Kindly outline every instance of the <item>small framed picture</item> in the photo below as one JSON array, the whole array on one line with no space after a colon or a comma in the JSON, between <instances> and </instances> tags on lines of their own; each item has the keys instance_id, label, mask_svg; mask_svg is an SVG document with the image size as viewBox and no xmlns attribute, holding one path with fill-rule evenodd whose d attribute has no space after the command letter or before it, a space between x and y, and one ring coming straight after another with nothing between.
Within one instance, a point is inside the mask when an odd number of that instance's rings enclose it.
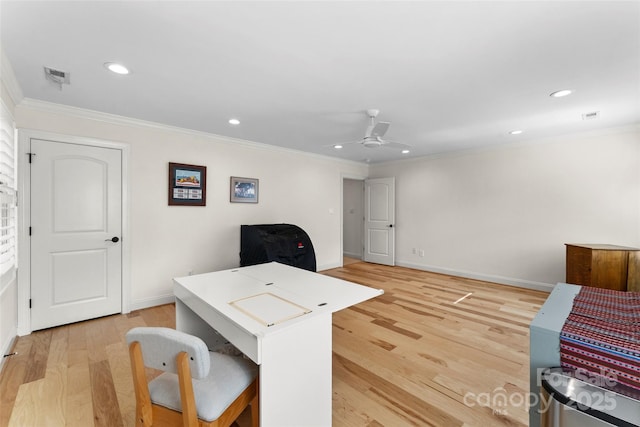
<instances>
[{"instance_id":1,"label":"small framed picture","mask_svg":"<svg viewBox=\"0 0 640 427\"><path fill-rule=\"evenodd\" d=\"M169 163L168 201L168 205L201 206L206 206L206 166L200 166L176 163Z\"/></svg>"},{"instance_id":2,"label":"small framed picture","mask_svg":"<svg viewBox=\"0 0 640 427\"><path fill-rule=\"evenodd\" d=\"M258 203L259 179L236 177L231 177L230 182L230 202L241 203Z\"/></svg>"}]
</instances>

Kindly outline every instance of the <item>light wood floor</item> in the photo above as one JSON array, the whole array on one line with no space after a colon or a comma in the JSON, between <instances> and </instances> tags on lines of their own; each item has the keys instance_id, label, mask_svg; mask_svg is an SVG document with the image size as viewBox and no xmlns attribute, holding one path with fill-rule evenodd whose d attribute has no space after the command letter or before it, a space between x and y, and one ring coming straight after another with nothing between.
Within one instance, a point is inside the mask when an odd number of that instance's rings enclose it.
<instances>
[{"instance_id":1,"label":"light wood floor","mask_svg":"<svg viewBox=\"0 0 640 427\"><path fill-rule=\"evenodd\" d=\"M546 298L546 293L532 291L398 267L389 267L360 262L324 272L328 275L383 289L385 295L334 314L333 323L333 426L526 426L528 422L527 407L522 403L528 391L528 325ZM175 310L172 304L36 332L18 339L14 349L18 354L6 359L0 379L0 426L133 426L135 405L124 333L134 326L175 326ZM246 413L237 421L240 426L248 425ZM511 404L499 406L505 396Z\"/></svg>"},{"instance_id":2,"label":"light wood floor","mask_svg":"<svg viewBox=\"0 0 640 427\"><path fill-rule=\"evenodd\" d=\"M351 257L344 256L343 259L343 266L347 266L354 263L362 262L362 259L359 259Z\"/></svg>"}]
</instances>

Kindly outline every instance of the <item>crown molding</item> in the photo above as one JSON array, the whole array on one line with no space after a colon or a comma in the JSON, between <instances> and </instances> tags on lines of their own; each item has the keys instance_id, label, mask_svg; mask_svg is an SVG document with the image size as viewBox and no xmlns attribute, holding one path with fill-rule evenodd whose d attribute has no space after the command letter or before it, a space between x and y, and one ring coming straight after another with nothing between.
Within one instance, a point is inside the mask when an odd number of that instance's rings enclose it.
<instances>
[{"instance_id":1,"label":"crown molding","mask_svg":"<svg viewBox=\"0 0 640 427\"><path fill-rule=\"evenodd\" d=\"M306 152L289 148L276 146L258 142L221 135L144 120L86 109L29 98L23 98L19 107L53 114L58 114L110 124L149 129L160 131L168 131L210 140L219 143L256 149L302 155L327 161L355 165L362 165L362 162L342 159L319 154Z\"/></svg>"},{"instance_id":2,"label":"crown molding","mask_svg":"<svg viewBox=\"0 0 640 427\"><path fill-rule=\"evenodd\" d=\"M634 124L618 125L579 132L562 133L557 135L541 137L517 142L513 142L476 147L438 153L428 154L421 156L404 159L393 160L371 164L372 167L383 166L391 166L422 162L446 158L460 157L474 154L515 149L534 146L540 146L544 144L552 144L564 141L566 139L600 137L628 133L640 133L640 123Z\"/></svg>"},{"instance_id":3,"label":"crown molding","mask_svg":"<svg viewBox=\"0 0 640 427\"><path fill-rule=\"evenodd\" d=\"M22 101L24 97L21 89L18 83L16 78L12 67L10 62L6 56L1 46L0 47L0 77L14 105L16 105Z\"/></svg>"}]
</instances>

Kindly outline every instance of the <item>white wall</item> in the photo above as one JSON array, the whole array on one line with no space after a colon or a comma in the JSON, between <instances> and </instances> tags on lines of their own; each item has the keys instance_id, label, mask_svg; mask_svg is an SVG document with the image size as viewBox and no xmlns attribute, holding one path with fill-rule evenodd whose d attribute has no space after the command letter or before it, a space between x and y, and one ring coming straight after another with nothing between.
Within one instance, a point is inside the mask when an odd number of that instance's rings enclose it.
<instances>
[{"instance_id":1,"label":"white wall","mask_svg":"<svg viewBox=\"0 0 640 427\"><path fill-rule=\"evenodd\" d=\"M543 287L565 280L565 243L604 243L640 247L640 130L628 128L596 133L560 137L480 151L466 152L371 166L370 177L396 176L396 262L401 265L524 286ZM412 254L412 248L424 249L425 257Z\"/></svg>"},{"instance_id":2,"label":"white wall","mask_svg":"<svg viewBox=\"0 0 640 427\"><path fill-rule=\"evenodd\" d=\"M11 274L8 274L6 278L3 275L0 285L0 356L9 353L14 340L17 334L17 282L15 273L12 269ZM0 368L4 362L4 358L0 362Z\"/></svg>"},{"instance_id":3,"label":"white wall","mask_svg":"<svg viewBox=\"0 0 640 427\"><path fill-rule=\"evenodd\" d=\"M314 245L319 270L340 266L342 262L340 224L342 174L366 175L367 165L343 161L198 133L160 126L152 126L130 120L112 120L106 116L96 116L80 110L27 100L16 107L15 117L18 128L22 128L126 143L130 145L131 183L131 258L132 308L149 306L172 298L172 277L239 266L240 224L275 223L293 223L303 228L310 236ZM207 207L167 206L167 178L169 161L207 166ZM229 176L259 178L259 204L229 203Z\"/></svg>"},{"instance_id":4,"label":"white wall","mask_svg":"<svg viewBox=\"0 0 640 427\"><path fill-rule=\"evenodd\" d=\"M8 354L17 331L17 282L14 268L0 277L0 355ZM0 82L0 97L2 101L2 106L0 106L13 122L14 112L14 105L3 82ZM0 368L5 360L4 359L0 360Z\"/></svg>"},{"instance_id":5,"label":"white wall","mask_svg":"<svg viewBox=\"0 0 640 427\"><path fill-rule=\"evenodd\" d=\"M363 254L364 200L364 180L344 179L343 188L343 254L350 257L361 258Z\"/></svg>"},{"instance_id":6,"label":"white wall","mask_svg":"<svg viewBox=\"0 0 640 427\"><path fill-rule=\"evenodd\" d=\"M380 165L356 164L192 132L89 114L81 110L25 101L14 107L3 84L2 98L12 111L18 127L127 143L131 148L131 181L132 308L148 306L171 298L171 277L237 266L238 262L240 224L286 222L297 224L309 233L316 249L319 270L341 265L340 215L342 176L396 176L397 191L396 256L400 265L526 286L545 287L564 280L565 243L608 243L640 247L640 132L637 128L562 137L481 151L465 152ZM167 207L167 163L171 161L208 166L207 207ZM0 344L5 344L15 333L16 282L2 288L0 295ZM260 204L229 204L229 176L260 178ZM412 254L412 248L425 250L425 257Z\"/></svg>"}]
</instances>

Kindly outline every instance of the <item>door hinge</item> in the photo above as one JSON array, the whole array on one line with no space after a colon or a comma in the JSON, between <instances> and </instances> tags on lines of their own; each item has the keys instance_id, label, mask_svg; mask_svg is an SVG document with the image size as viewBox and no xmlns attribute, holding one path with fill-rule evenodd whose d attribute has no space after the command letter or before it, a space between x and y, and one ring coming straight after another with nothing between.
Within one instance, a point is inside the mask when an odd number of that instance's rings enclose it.
<instances>
[{"instance_id":1,"label":"door hinge","mask_svg":"<svg viewBox=\"0 0 640 427\"><path fill-rule=\"evenodd\" d=\"M33 227L29 226L29 230L28 233L29 231L29 236L33 235L32 234L32 228Z\"/></svg>"},{"instance_id":2,"label":"door hinge","mask_svg":"<svg viewBox=\"0 0 640 427\"><path fill-rule=\"evenodd\" d=\"M33 153L30 152L26 153L28 156L28 163L32 164L32 159L35 155L36 157L36 153Z\"/></svg>"},{"instance_id":3,"label":"door hinge","mask_svg":"<svg viewBox=\"0 0 640 427\"><path fill-rule=\"evenodd\" d=\"M29 299L29 307L31 310L32 306L32 299Z\"/></svg>"}]
</instances>

